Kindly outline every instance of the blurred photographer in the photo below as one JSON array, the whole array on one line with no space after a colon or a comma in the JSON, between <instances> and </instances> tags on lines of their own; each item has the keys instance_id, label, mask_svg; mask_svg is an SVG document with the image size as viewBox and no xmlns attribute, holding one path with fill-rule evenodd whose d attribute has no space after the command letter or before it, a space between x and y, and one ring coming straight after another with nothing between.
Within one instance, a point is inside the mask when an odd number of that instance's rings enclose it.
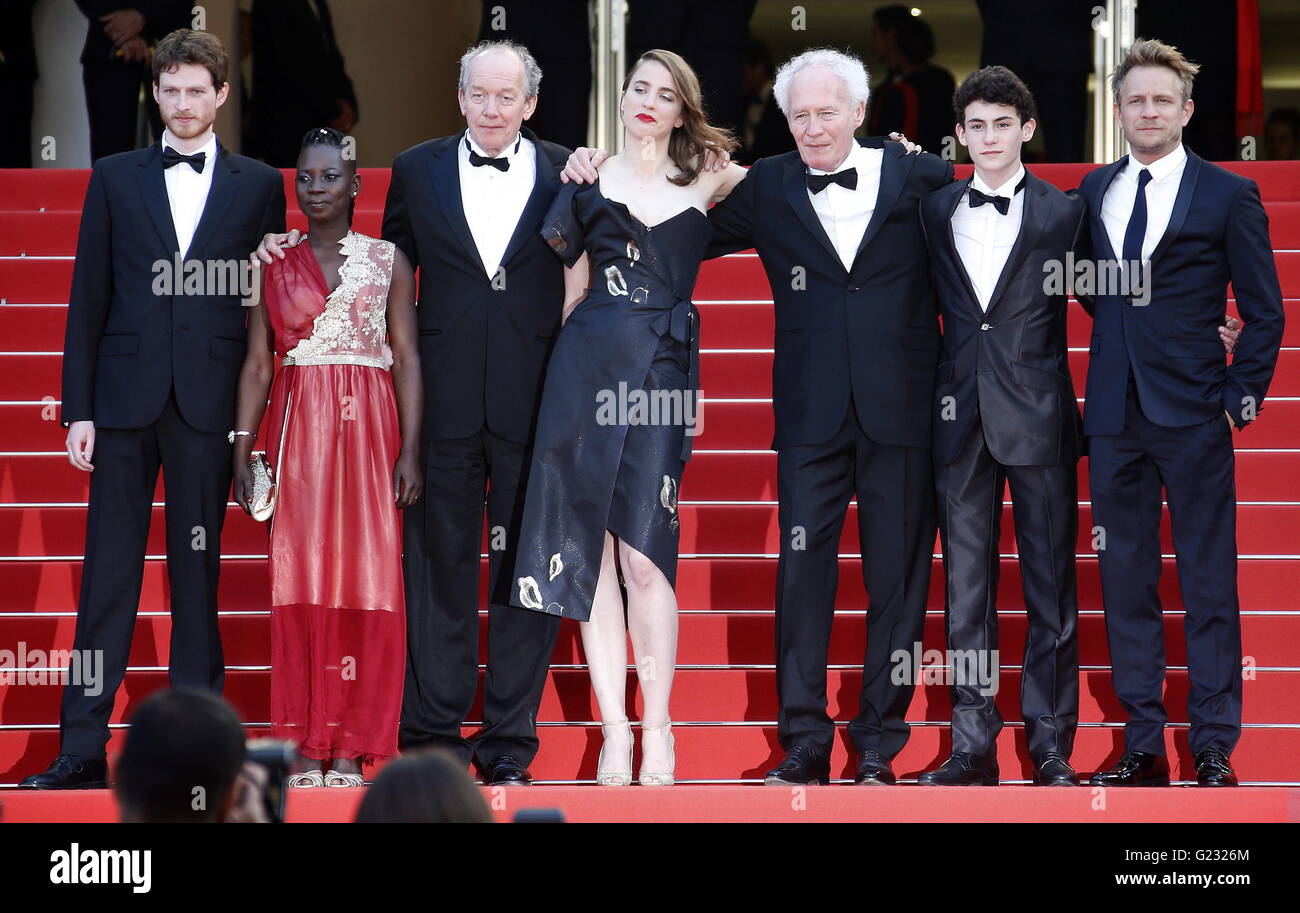
<instances>
[{"instance_id":1,"label":"blurred photographer","mask_svg":"<svg viewBox=\"0 0 1300 913\"><path fill-rule=\"evenodd\" d=\"M113 787L123 823L267 823L270 819L262 799L268 783L267 767L246 762L247 752L241 725L232 708L220 698L205 692L186 690L167 690L148 697L133 715L124 750L118 761Z\"/></svg>"}]
</instances>

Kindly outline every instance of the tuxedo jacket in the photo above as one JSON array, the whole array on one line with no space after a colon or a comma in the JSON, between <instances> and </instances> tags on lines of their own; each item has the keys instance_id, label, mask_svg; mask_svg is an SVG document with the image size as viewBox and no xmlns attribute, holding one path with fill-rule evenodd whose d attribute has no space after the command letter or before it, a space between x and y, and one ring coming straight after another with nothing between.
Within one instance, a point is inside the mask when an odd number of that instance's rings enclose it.
<instances>
[{"instance_id":1,"label":"tuxedo jacket","mask_svg":"<svg viewBox=\"0 0 1300 913\"><path fill-rule=\"evenodd\" d=\"M204 290L229 294L179 294L185 287L157 281L174 271L178 245L162 168L161 142L149 147L102 158L94 164L83 207L70 297L62 369L62 422L93 420L98 427L130 429L148 426L161 414L173 387L182 418L197 430L223 433L233 429L238 378L246 349L246 314L238 282L206 283ZM282 175L265 164L228 152L218 144L210 190L185 260L245 264L265 233L284 231L285 203Z\"/></svg>"},{"instance_id":2,"label":"tuxedo jacket","mask_svg":"<svg viewBox=\"0 0 1300 913\"><path fill-rule=\"evenodd\" d=\"M936 296L943 318L943 343L931 410L935 461L946 465L956 460L978 413L989 452L1003 465L1053 465L1076 462L1080 454L1080 419L1067 359L1067 295L1062 280L1060 293L1045 292L1046 267L1055 261L1060 269L1086 227L1086 204L1027 172L1020 229L985 311L981 306L955 243L951 220L971 181L959 181L928 194L921 202L921 219L926 235Z\"/></svg>"},{"instance_id":3,"label":"tuxedo jacket","mask_svg":"<svg viewBox=\"0 0 1300 913\"><path fill-rule=\"evenodd\" d=\"M759 160L726 199L709 210L714 234L709 257L754 247L762 260L774 295L775 327L773 378L774 448L825 442L841 427L851 394L863 430L875 443L921 447L931 444L930 405L941 342L918 206L921 196L953 180L953 166L933 154L906 155L901 144L876 138L859 142L884 150L878 199L850 270L844 267L808 198L805 166L797 151Z\"/></svg>"},{"instance_id":4,"label":"tuxedo jacket","mask_svg":"<svg viewBox=\"0 0 1300 913\"><path fill-rule=\"evenodd\" d=\"M487 275L466 220L460 186L458 148L464 132L422 143L400 154L395 161L383 221L383 238L397 244L419 271L418 321L420 358L425 390L422 438L451 439L474 435L485 425L494 434L519 444L530 440L549 358L560 324L564 298L564 267L540 235L541 223L562 183L558 177L571 150L539 139L526 127L521 133L536 145L536 183L504 253L496 283Z\"/></svg>"},{"instance_id":5,"label":"tuxedo jacket","mask_svg":"<svg viewBox=\"0 0 1300 913\"><path fill-rule=\"evenodd\" d=\"M1205 161L1189 151L1167 230L1150 258L1150 302L1136 307L1123 295L1079 296L1094 317L1084 415L1085 434L1120 434L1124 429L1126 390L1131 372L1143 413L1153 423L1173 428L1203 423L1226 410L1240 429L1249 422L1263 404L1279 354L1285 320L1279 281L1264 211L1256 182ZM1089 205L1092 258L1116 259L1101 215L1102 201L1111 182L1127 161L1127 157L1086 175L1079 191ZM1217 332L1226 314L1227 287L1230 281L1244 325L1230 366Z\"/></svg>"}]
</instances>

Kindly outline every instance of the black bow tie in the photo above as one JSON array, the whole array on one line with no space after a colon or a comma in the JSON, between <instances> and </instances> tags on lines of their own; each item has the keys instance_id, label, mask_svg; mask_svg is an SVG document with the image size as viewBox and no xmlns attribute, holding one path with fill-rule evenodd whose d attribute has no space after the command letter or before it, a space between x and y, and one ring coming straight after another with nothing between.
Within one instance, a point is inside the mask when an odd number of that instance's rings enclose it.
<instances>
[{"instance_id":1,"label":"black bow tie","mask_svg":"<svg viewBox=\"0 0 1300 913\"><path fill-rule=\"evenodd\" d=\"M976 208L986 203L991 203L1001 215L1006 215L1009 210L1011 199L1005 196L985 194L972 186L969 189L969 204L970 208ZM1014 193L1020 192L1025 186L1026 178L1022 178L1015 188Z\"/></svg>"},{"instance_id":2,"label":"black bow tie","mask_svg":"<svg viewBox=\"0 0 1300 913\"><path fill-rule=\"evenodd\" d=\"M162 162L164 170L182 163L188 163L196 173L202 173L204 169L206 154L202 152L198 152L191 155L182 154L170 146L164 146L162 156Z\"/></svg>"},{"instance_id":3,"label":"black bow tie","mask_svg":"<svg viewBox=\"0 0 1300 913\"><path fill-rule=\"evenodd\" d=\"M819 193L832 183L836 183L850 190L856 189L857 181L857 168L851 167L832 174L815 175L811 173L807 175L807 185L810 191L815 194Z\"/></svg>"},{"instance_id":4,"label":"black bow tie","mask_svg":"<svg viewBox=\"0 0 1300 913\"><path fill-rule=\"evenodd\" d=\"M495 168L502 172L508 172L510 165L510 160L505 157L490 157L479 155L470 144L467 137L465 141L469 154L469 161L472 166L477 167L487 165ZM522 136L516 142L514 152L518 152Z\"/></svg>"}]
</instances>

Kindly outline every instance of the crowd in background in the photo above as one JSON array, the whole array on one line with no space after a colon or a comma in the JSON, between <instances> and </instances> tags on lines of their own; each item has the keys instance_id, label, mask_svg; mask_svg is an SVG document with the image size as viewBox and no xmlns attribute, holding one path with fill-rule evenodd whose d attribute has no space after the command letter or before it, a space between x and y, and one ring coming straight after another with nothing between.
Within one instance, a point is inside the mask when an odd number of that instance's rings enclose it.
<instances>
[{"instance_id":1,"label":"crowd in background","mask_svg":"<svg viewBox=\"0 0 1300 913\"><path fill-rule=\"evenodd\" d=\"M361 119L361 109L340 48L328 0L256 0L240 14L241 94L241 152L281 168L294 166L302 133L322 123L349 134ZM627 24L628 60L653 47L675 50L698 70L712 121L733 130L743 142L736 159L744 164L794 148L772 94L773 55L749 27L758 0L656 0L655 4L631 0ZM1258 158L1300 158L1300 109L1280 106L1264 117L1261 95L1245 84L1258 72L1258 45L1239 25L1237 4L1200 0L1145 0L1139 10L1138 32L1161 35L1205 67L1187 143L1210 161L1239 158L1243 135L1260 136ZM1005 65L1023 77L1038 101L1043 146L1039 161L1087 161L1088 78L1092 70L1092 0L974 0L984 26L979 65ZM161 135L161 123L150 90L150 56L158 38L190 22L192 3L178 0L75 0L86 19L86 38L80 55L92 159L148 145ZM953 126L949 123L955 75L934 62L938 49L933 27L906 4L881 5L870 8L869 52L877 70L865 132L870 136L902 131L928 150L940 151ZM542 136L573 149L587 143L588 107L571 101L590 97L592 74L587 0L483 0L479 38L510 38L535 49L547 82L530 125ZM0 167L31 167L33 88L40 71L31 27L35 0L5 0L0 15Z\"/></svg>"}]
</instances>

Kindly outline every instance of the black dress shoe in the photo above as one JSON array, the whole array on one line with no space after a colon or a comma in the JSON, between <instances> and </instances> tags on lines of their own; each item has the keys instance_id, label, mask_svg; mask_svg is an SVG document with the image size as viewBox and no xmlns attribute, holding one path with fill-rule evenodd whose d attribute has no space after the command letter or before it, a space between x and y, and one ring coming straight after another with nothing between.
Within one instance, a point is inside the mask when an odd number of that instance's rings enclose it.
<instances>
[{"instance_id":1,"label":"black dress shoe","mask_svg":"<svg viewBox=\"0 0 1300 913\"><path fill-rule=\"evenodd\" d=\"M867 749L862 752L854 783L861 785L896 785L896 778L890 767L889 763L878 750Z\"/></svg>"},{"instance_id":2,"label":"black dress shoe","mask_svg":"<svg viewBox=\"0 0 1300 913\"><path fill-rule=\"evenodd\" d=\"M1125 751L1119 761L1110 769L1096 773L1090 778L1090 784L1096 786L1169 786L1169 770L1167 762L1163 756L1135 751Z\"/></svg>"},{"instance_id":3,"label":"black dress shoe","mask_svg":"<svg viewBox=\"0 0 1300 913\"><path fill-rule=\"evenodd\" d=\"M30 789L100 789L107 788L107 765L105 760L87 760L73 754L61 754L56 758L45 772L29 776L20 782L19 787Z\"/></svg>"},{"instance_id":4,"label":"black dress shoe","mask_svg":"<svg viewBox=\"0 0 1300 913\"><path fill-rule=\"evenodd\" d=\"M796 745L790 749L785 758L778 766L767 773L764 781L766 785L825 785L829 783L830 775L830 763L828 758L822 756L808 746Z\"/></svg>"},{"instance_id":5,"label":"black dress shoe","mask_svg":"<svg viewBox=\"0 0 1300 913\"><path fill-rule=\"evenodd\" d=\"M531 775L525 766L510 755L500 755L492 760L486 768L484 778L486 785L524 786L531 785Z\"/></svg>"},{"instance_id":6,"label":"black dress shoe","mask_svg":"<svg viewBox=\"0 0 1300 913\"><path fill-rule=\"evenodd\" d=\"M1234 772L1229 763L1227 753L1218 748L1212 747L1203 750L1195 755L1195 761L1198 785L1216 787L1233 787L1238 786L1238 781Z\"/></svg>"},{"instance_id":7,"label":"black dress shoe","mask_svg":"<svg viewBox=\"0 0 1300 913\"><path fill-rule=\"evenodd\" d=\"M1035 762L1034 784L1041 786L1079 786L1079 780L1077 774L1064 758L1059 754L1052 752L1044 755Z\"/></svg>"},{"instance_id":8,"label":"black dress shoe","mask_svg":"<svg viewBox=\"0 0 1300 913\"><path fill-rule=\"evenodd\" d=\"M955 752L939 768L922 774L919 778L920 785L953 786L997 786L999 781L998 767L995 759L982 757L964 752Z\"/></svg>"}]
</instances>

